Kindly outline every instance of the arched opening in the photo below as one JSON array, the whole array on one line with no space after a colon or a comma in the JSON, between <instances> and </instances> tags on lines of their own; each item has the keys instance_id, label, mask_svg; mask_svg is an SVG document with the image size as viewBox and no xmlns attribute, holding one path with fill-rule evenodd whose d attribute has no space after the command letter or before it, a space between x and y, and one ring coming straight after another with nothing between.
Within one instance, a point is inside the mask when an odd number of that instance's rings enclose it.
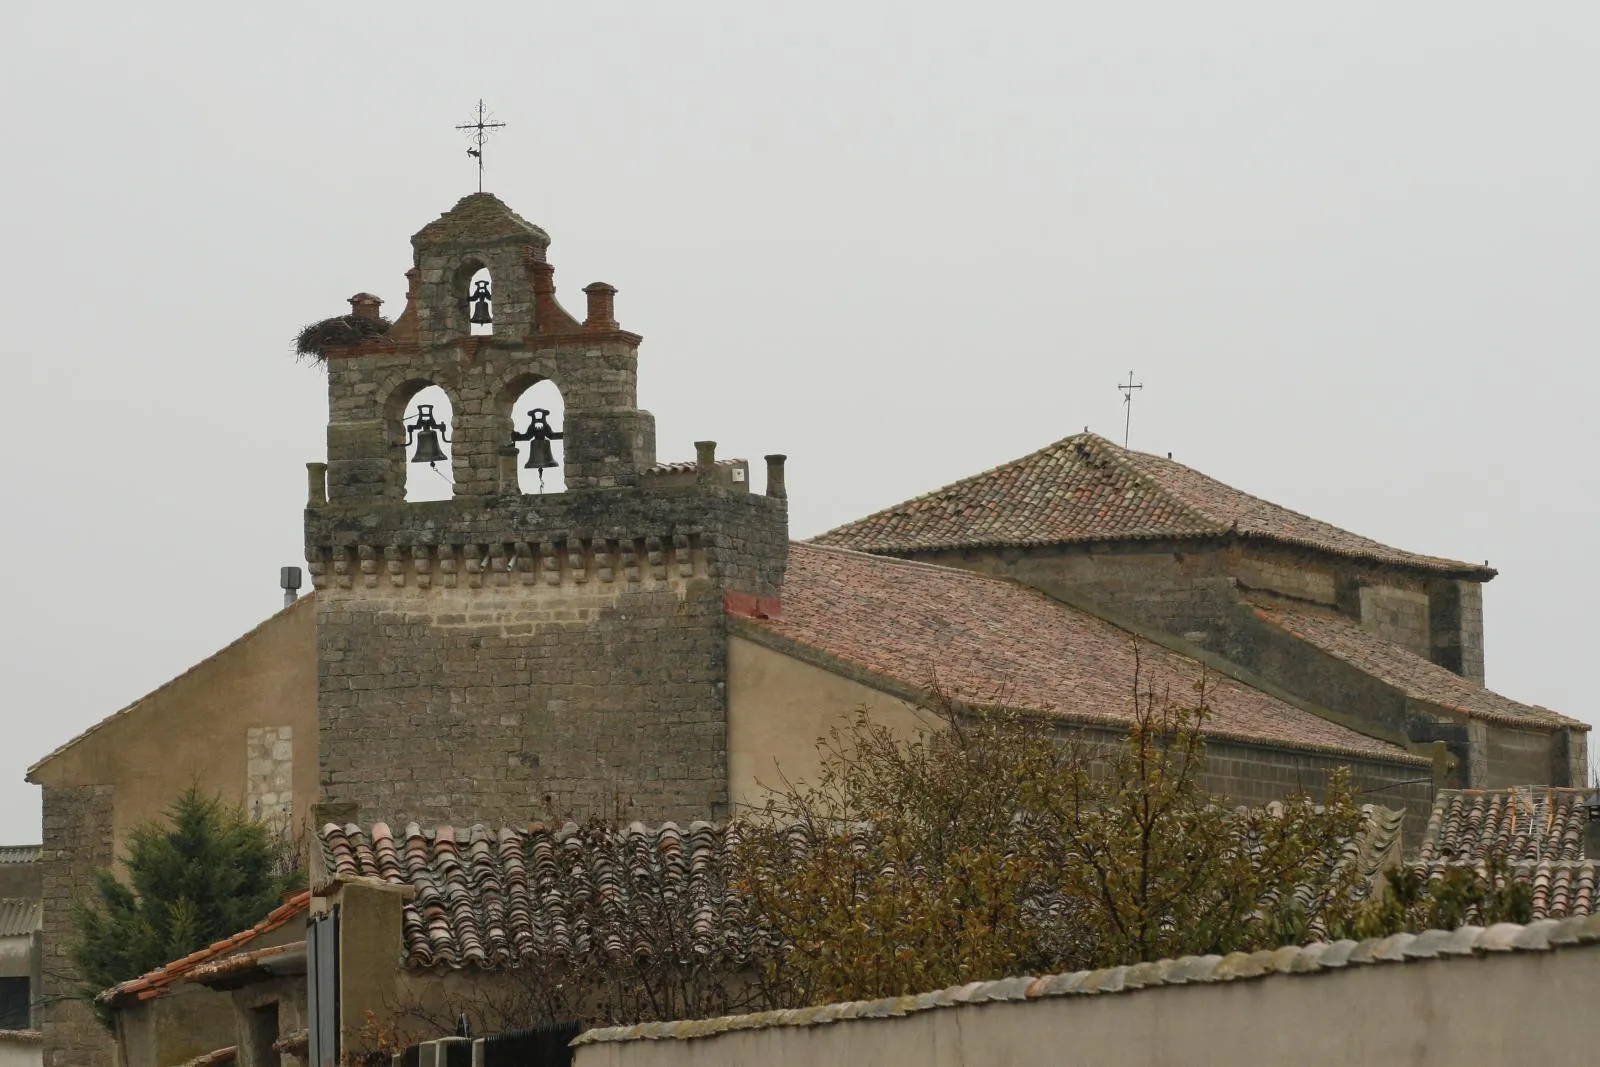
<instances>
[{"instance_id":1,"label":"arched opening","mask_svg":"<svg viewBox=\"0 0 1600 1067\"><path fill-rule=\"evenodd\" d=\"M512 382L505 391L505 406L518 452L519 486L522 492L532 494L565 492L564 461L565 411L561 393L552 380L529 375Z\"/></svg>"},{"instance_id":2,"label":"arched opening","mask_svg":"<svg viewBox=\"0 0 1600 1067\"><path fill-rule=\"evenodd\" d=\"M465 324L469 333L476 336L493 334L493 319L495 304L495 295L491 275L486 265L477 259L469 259L460 265L453 279L453 290Z\"/></svg>"},{"instance_id":3,"label":"arched opening","mask_svg":"<svg viewBox=\"0 0 1600 1067\"><path fill-rule=\"evenodd\" d=\"M450 499L453 495L452 465L455 449L455 427L452 401L447 392L434 383L413 383L407 398L405 389L397 393L390 421L392 440L397 452L397 463L404 467L398 479L403 485L403 499L410 502Z\"/></svg>"}]
</instances>

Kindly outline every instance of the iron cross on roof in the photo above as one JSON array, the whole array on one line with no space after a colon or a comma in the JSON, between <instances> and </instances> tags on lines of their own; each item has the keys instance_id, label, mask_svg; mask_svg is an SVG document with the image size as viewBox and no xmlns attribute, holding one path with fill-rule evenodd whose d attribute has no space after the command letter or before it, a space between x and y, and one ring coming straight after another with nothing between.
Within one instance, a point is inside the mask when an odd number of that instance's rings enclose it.
<instances>
[{"instance_id":1,"label":"iron cross on roof","mask_svg":"<svg viewBox=\"0 0 1600 1067\"><path fill-rule=\"evenodd\" d=\"M1129 434L1131 427L1131 405L1134 390L1144 388L1142 383L1134 384L1134 372L1130 370L1127 384L1119 384L1117 388L1124 393L1123 399L1125 407L1125 426L1124 449L1129 446Z\"/></svg>"},{"instance_id":2,"label":"iron cross on roof","mask_svg":"<svg viewBox=\"0 0 1600 1067\"><path fill-rule=\"evenodd\" d=\"M470 131L469 136L471 143L467 149L467 155L476 159L478 168L478 192L483 192L483 149L489 131L505 127L506 123L494 121L485 121L494 117L487 111L481 98L477 105L475 122L457 125L455 129Z\"/></svg>"}]
</instances>

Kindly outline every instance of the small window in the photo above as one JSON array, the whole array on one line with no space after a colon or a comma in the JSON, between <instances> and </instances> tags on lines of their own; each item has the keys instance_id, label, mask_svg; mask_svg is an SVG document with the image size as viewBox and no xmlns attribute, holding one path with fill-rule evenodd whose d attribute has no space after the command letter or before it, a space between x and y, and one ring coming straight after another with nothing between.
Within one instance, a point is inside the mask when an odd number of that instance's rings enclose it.
<instances>
[{"instance_id":1,"label":"small window","mask_svg":"<svg viewBox=\"0 0 1600 1067\"><path fill-rule=\"evenodd\" d=\"M30 1013L29 1015L30 983L28 977L0 977L0 1030L29 1030Z\"/></svg>"}]
</instances>

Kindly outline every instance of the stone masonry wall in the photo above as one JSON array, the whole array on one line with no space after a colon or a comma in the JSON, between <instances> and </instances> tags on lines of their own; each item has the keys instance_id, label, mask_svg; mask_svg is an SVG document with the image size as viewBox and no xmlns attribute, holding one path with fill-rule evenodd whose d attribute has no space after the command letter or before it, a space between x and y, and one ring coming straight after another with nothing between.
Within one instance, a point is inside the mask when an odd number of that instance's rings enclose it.
<instances>
[{"instance_id":1,"label":"stone masonry wall","mask_svg":"<svg viewBox=\"0 0 1600 1067\"><path fill-rule=\"evenodd\" d=\"M1429 625L1429 598L1425 593L1388 585L1363 585L1359 591L1360 619L1363 627L1425 659L1432 655Z\"/></svg>"},{"instance_id":2,"label":"stone masonry wall","mask_svg":"<svg viewBox=\"0 0 1600 1067\"><path fill-rule=\"evenodd\" d=\"M358 804L361 818L461 824L517 824L533 818L604 817L653 822L723 816L727 808L725 592L775 598L788 550L784 501L704 484L682 489L619 489L307 511L307 545L317 589L321 779L325 801Z\"/></svg>"},{"instance_id":3,"label":"stone masonry wall","mask_svg":"<svg viewBox=\"0 0 1600 1067\"><path fill-rule=\"evenodd\" d=\"M1362 802L1370 802L1406 812L1405 831L1409 841L1415 841L1426 826L1433 799L1433 785L1427 768L1404 764L1390 764L1331 755L1246 745L1223 741L1210 741L1207 745L1207 766L1203 781L1208 790L1241 804L1258 805L1303 790L1319 796L1329 773L1338 766L1348 766Z\"/></svg>"},{"instance_id":4,"label":"stone masonry wall","mask_svg":"<svg viewBox=\"0 0 1600 1067\"><path fill-rule=\"evenodd\" d=\"M113 1061L112 1037L95 1019L88 1007L76 998L78 980L67 950L73 933L72 907L77 895L93 884L92 872L113 862L113 790L110 786L46 787L43 791L43 938L41 1027L45 1040L44 1067L108 1067Z\"/></svg>"}]
</instances>

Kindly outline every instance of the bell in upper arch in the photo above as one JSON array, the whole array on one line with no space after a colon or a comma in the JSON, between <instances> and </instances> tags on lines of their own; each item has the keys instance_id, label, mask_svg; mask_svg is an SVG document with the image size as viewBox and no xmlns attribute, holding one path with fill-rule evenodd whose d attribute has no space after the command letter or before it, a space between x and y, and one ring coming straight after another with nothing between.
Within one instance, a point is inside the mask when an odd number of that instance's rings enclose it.
<instances>
[{"instance_id":1,"label":"bell in upper arch","mask_svg":"<svg viewBox=\"0 0 1600 1067\"><path fill-rule=\"evenodd\" d=\"M473 309L469 320L474 324L485 325L493 323L490 305L492 298L490 287L487 281L480 280L476 283L473 291L469 299L473 304Z\"/></svg>"}]
</instances>

